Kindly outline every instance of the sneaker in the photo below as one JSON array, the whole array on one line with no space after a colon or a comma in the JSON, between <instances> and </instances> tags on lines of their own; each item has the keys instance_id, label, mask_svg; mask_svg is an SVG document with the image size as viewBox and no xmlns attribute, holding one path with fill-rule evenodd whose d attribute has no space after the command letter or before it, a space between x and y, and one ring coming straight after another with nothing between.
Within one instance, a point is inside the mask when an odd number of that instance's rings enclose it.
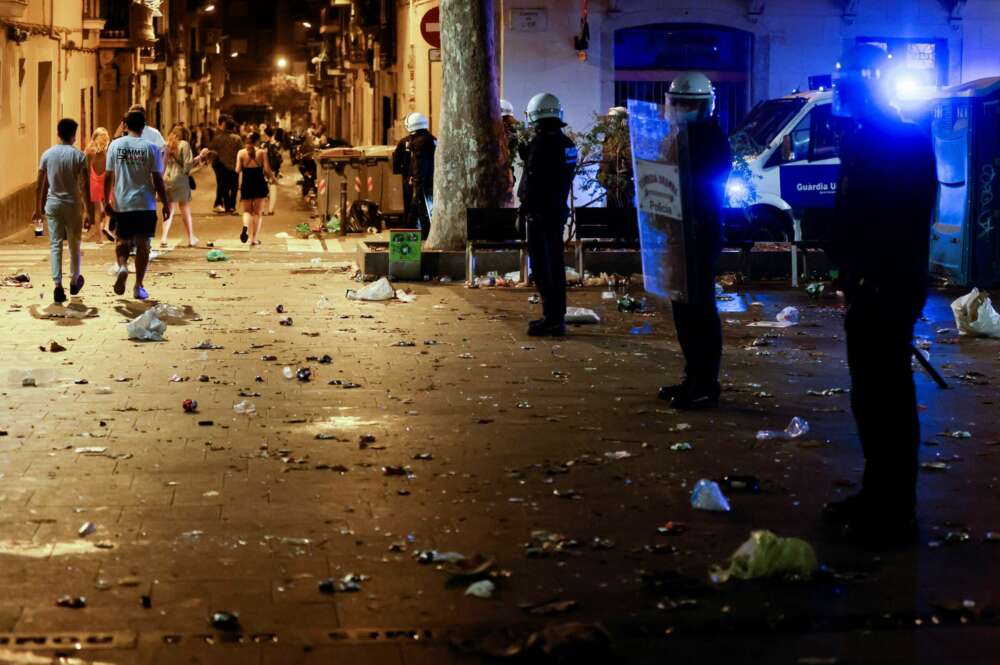
<instances>
[{"instance_id":1,"label":"sneaker","mask_svg":"<svg viewBox=\"0 0 1000 665\"><path fill-rule=\"evenodd\" d=\"M543 324L529 328L528 332L528 336L539 337L547 336L552 337L563 337L566 333L566 327L564 323L543 323Z\"/></svg>"},{"instance_id":2,"label":"sneaker","mask_svg":"<svg viewBox=\"0 0 1000 665\"><path fill-rule=\"evenodd\" d=\"M134 289L134 297L136 300L143 301L147 300L150 296L143 286L137 285Z\"/></svg>"},{"instance_id":3,"label":"sneaker","mask_svg":"<svg viewBox=\"0 0 1000 665\"><path fill-rule=\"evenodd\" d=\"M220 205L218 205L213 207L213 212L217 213L221 213L220 214L225 212L225 208Z\"/></svg>"},{"instance_id":4,"label":"sneaker","mask_svg":"<svg viewBox=\"0 0 1000 665\"><path fill-rule=\"evenodd\" d=\"M54 290L54 302L60 304L66 302L67 299L64 288L60 285L57 285Z\"/></svg>"},{"instance_id":5,"label":"sneaker","mask_svg":"<svg viewBox=\"0 0 1000 665\"><path fill-rule=\"evenodd\" d=\"M71 280L70 287L70 294L75 296L81 291L85 283L85 280L82 274L78 276L77 280Z\"/></svg>"},{"instance_id":6,"label":"sneaker","mask_svg":"<svg viewBox=\"0 0 1000 665\"><path fill-rule=\"evenodd\" d=\"M188 247L193 248L194 248L198 247L199 243L200 242L198 238L194 238L188 243Z\"/></svg>"},{"instance_id":7,"label":"sneaker","mask_svg":"<svg viewBox=\"0 0 1000 665\"><path fill-rule=\"evenodd\" d=\"M124 295L126 282L129 273L127 267L120 267L118 272L114 286L114 293L118 295Z\"/></svg>"},{"instance_id":8,"label":"sneaker","mask_svg":"<svg viewBox=\"0 0 1000 665\"><path fill-rule=\"evenodd\" d=\"M244 226L242 229L240 236L240 239L243 244L247 243L249 236L248 231L248 227Z\"/></svg>"}]
</instances>

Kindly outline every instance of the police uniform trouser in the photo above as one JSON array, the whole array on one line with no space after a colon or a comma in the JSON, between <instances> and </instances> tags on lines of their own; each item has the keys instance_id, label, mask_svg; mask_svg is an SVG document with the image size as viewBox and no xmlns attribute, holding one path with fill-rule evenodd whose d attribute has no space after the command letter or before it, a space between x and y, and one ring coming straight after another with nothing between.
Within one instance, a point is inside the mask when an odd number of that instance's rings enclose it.
<instances>
[{"instance_id":1,"label":"police uniform trouser","mask_svg":"<svg viewBox=\"0 0 1000 665\"><path fill-rule=\"evenodd\" d=\"M566 286L564 240L565 213L556 212L549 214L529 214L526 219L530 262L532 277L542 299L544 319L550 323L564 323L566 308Z\"/></svg>"},{"instance_id":2,"label":"police uniform trouser","mask_svg":"<svg viewBox=\"0 0 1000 665\"><path fill-rule=\"evenodd\" d=\"M417 228L421 230L422 238L426 240L430 231L431 217L427 205L427 200L428 196L421 186L411 186L412 196L409 208L410 221L409 226L412 228Z\"/></svg>"},{"instance_id":3,"label":"police uniform trouser","mask_svg":"<svg viewBox=\"0 0 1000 665\"><path fill-rule=\"evenodd\" d=\"M916 316L891 305L887 299L864 293L852 299L846 315L847 351L851 382L851 403L865 460L862 492L877 510L909 518L914 510L920 436L916 397L911 365L913 331Z\"/></svg>"},{"instance_id":4,"label":"police uniform trouser","mask_svg":"<svg viewBox=\"0 0 1000 665\"><path fill-rule=\"evenodd\" d=\"M410 228L417 228L413 221L411 209L412 207L412 200L413 192L408 177L403 177L402 181L403 203L404 207L403 216L403 223L407 225Z\"/></svg>"},{"instance_id":5,"label":"police uniform trouser","mask_svg":"<svg viewBox=\"0 0 1000 665\"><path fill-rule=\"evenodd\" d=\"M721 321L717 310L715 296L715 281L717 253L700 258L702 264L697 281L689 286L690 302L672 301L672 310L679 341L685 360L685 379L699 388L717 388L721 361L722 345Z\"/></svg>"}]
</instances>

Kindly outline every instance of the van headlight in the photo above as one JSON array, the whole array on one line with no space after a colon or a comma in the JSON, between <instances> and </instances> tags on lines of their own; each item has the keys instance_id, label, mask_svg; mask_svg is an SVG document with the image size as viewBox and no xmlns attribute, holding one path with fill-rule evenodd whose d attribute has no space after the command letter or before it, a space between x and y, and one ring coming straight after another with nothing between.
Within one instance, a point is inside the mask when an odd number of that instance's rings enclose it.
<instances>
[{"instance_id":1,"label":"van headlight","mask_svg":"<svg viewBox=\"0 0 1000 665\"><path fill-rule=\"evenodd\" d=\"M726 197L729 208L739 208L746 207L750 201L750 188L743 178L734 175L729 178L726 185Z\"/></svg>"}]
</instances>

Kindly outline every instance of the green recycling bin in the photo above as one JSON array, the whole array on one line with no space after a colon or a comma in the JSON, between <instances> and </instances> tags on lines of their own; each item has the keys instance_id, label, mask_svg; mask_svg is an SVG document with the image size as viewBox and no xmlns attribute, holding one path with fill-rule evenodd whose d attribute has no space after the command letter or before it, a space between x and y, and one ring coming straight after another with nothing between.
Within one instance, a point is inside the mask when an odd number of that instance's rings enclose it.
<instances>
[{"instance_id":1,"label":"green recycling bin","mask_svg":"<svg viewBox=\"0 0 1000 665\"><path fill-rule=\"evenodd\" d=\"M408 280L418 280L422 279L421 266L421 247L422 241L420 231L411 229L389 230L389 279Z\"/></svg>"}]
</instances>

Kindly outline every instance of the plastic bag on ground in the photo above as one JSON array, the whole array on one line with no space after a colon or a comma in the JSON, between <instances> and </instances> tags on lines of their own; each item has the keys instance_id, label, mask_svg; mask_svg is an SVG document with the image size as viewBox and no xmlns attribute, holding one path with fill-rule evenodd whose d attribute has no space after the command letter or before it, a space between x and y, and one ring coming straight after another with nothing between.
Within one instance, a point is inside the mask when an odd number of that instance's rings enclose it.
<instances>
[{"instance_id":1,"label":"plastic bag on ground","mask_svg":"<svg viewBox=\"0 0 1000 665\"><path fill-rule=\"evenodd\" d=\"M347 298L351 300L374 301L386 301L395 298L395 291L389 282L387 278L383 277L378 280L359 289L355 290L348 290L347 294Z\"/></svg>"},{"instance_id":2,"label":"plastic bag on ground","mask_svg":"<svg viewBox=\"0 0 1000 665\"><path fill-rule=\"evenodd\" d=\"M592 309L577 307L568 307L566 311L565 322L573 324L600 324L601 320L598 314Z\"/></svg>"},{"instance_id":3,"label":"plastic bag on ground","mask_svg":"<svg viewBox=\"0 0 1000 665\"><path fill-rule=\"evenodd\" d=\"M797 416L792 418L788 425L783 431L765 430L758 431L755 438L760 441L782 439L786 439L791 440L807 434L810 430L809 422Z\"/></svg>"},{"instance_id":4,"label":"plastic bag on ground","mask_svg":"<svg viewBox=\"0 0 1000 665\"><path fill-rule=\"evenodd\" d=\"M210 262L223 262L229 260L228 256L220 249L210 249L206 254L206 260Z\"/></svg>"},{"instance_id":5,"label":"plastic bag on ground","mask_svg":"<svg viewBox=\"0 0 1000 665\"><path fill-rule=\"evenodd\" d=\"M565 267L566 280L568 284L575 284L581 282L581 275L574 269L570 267Z\"/></svg>"},{"instance_id":6,"label":"plastic bag on ground","mask_svg":"<svg viewBox=\"0 0 1000 665\"><path fill-rule=\"evenodd\" d=\"M414 294L406 292L399 290L401 291L396 291L396 297L399 301L407 303L411 303L416 301L416 297Z\"/></svg>"},{"instance_id":7,"label":"plastic bag on ground","mask_svg":"<svg viewBox=\"0 0 1000 665\"><path fill-rule=\"evenodd\" d=\"M160 320L154 308L148 310L138 317L127 324L127 331L129 339L143 341L163 341L165 332L167 328L167 324Z\"/></svg>"},{"instance_id":8,"label":"plastic bag on ground","mask_svg":"<svg viewBox=\"0 0 1000 665\"><path fill-rule=\"evenodd\" d=\"M789 306L784 308L777 314L776 319L777 322L795 324L799 323L800 319L800 313L797 308Z\"/></svg>"},{"instance_id":9,"label":"plastic bag on ground","mask_svg":"<svg viewBox=\"0 0 1000 665\"><path fill-rule=\"evenodd\" d=\"M700 479L696 484L691 496L691 504L693 508L703 510L717 512L729 512L731 509L729 503L716 482L705 479Z\"/></svg>"},{"instance_id":10,"label":"plastic bag on ground","mask_svg":"<svg viewBox=\"0 0 1000 665\"><path fill-rule=\"evenodd\" d=\"M727 567L714 566L710 572L711 580L716 583L724 583L733 578L745 580L785 576L811 577L818 570L818 563L814 549L810 544L801 539L780 537L767 530L752 531L750 537L731 556Z\"/></svg>"},{"instance_id":11,"label":"plastic bag on ground","mask_svg":"<svg viewBox=\"0 0 1000 665\"><path fill-rule=\"evenodd\" d=\"M957 299L950 304L955 320L957 329L961 335L1000 338L1000 314L994 308L988 294L974 287L970 293Z\"/></svg>"}]
</instances>

